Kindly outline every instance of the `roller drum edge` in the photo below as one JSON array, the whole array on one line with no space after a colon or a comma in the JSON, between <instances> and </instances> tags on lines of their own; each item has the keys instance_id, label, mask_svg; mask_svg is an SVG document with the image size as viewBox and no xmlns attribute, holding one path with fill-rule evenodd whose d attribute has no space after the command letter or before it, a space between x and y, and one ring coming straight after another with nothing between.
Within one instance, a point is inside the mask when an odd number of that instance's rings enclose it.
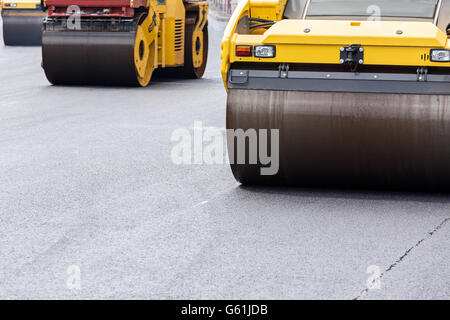
<instances>
[{"instance_id":1,"label":"roller drum edge","mask_svg":"<svg viewBox=\"0 0 450 320\"><path fill-rule=\"evenodd\" d=\"M138 86L138 82L134 62L134 51L136 32L112 32L58 31L44 31L42 48L43 66L47 78L52 84L73 85L105 85Z\"/></svg>"},{"instance_id":2,"label":"roller drum edge","mask_svg":"<svg viewBox=\"0 0 450 320\"><path fill-rule=\"evenodd\" d=\"M229 89L227 103L227 129L279 129L279 171L275 176L261 175L261 164L235 164L237 159L230 159L233 174L238 181L245 184L291 185L309 187L339 187L381 189L450 190L450 95L383 94L369 93L341 93Z\"/></svg>"},{"instance_id":3,"label":"roller drum edge","mask_svg":"<svg viewBox=\"0 0 450 320\"><path fill-rule=\"evenodd\" d=\"M42 42L42 32L43 16L2 16L3 24L3 36L4 44L10 46L40 46Z\"/></svg>"}]
</instances>

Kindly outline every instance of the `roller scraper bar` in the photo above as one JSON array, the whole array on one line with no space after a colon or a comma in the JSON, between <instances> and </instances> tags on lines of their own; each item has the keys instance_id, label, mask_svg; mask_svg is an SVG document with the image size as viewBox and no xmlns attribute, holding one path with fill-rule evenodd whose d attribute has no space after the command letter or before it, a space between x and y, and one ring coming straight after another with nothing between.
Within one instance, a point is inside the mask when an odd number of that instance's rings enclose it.
<instances>
[{"instance_id":1,"label":"roller scraper bar","mask_svg":"<svg viewBox=\"0 0 450 320\"><path fill-rule=\"evenodd\" d=\"M428 73L428 69L424 68L417 68L416 73L381 73L367 72L363 73L355 72L296 71L290 71L286 65L276 70L263 70L231 69L229 73L228 82L228 88L237 89L268 89L289 91L336 92L353 92L386 93L425 94L448 94L450 89L450 74L436 74Z\"/></svg>"}]
</instances>

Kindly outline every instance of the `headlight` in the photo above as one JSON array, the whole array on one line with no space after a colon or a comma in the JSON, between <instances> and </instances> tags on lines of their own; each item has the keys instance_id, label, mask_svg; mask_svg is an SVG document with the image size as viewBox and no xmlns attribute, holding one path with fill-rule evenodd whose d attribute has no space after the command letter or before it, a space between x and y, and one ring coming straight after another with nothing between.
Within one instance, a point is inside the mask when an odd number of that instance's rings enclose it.
<instances>
[{"instance_id":1,"label":"headlight","mask_svg":"<svg viewBox=\"0 0 450 320\"><path fill-rule=\"evenodd\" d=\"M450 62L450 50L431 50L431 55L430 53L431 61L436 62Z\"/></svg>"},{"instance_id":2,"label":"headlight","mask_svg":"<svg viewBox=\"0 0 450 320\"><path fill-rule=\"evenodd\" d=\"M17 7L17 4L15 3L5 3L5 7Z\"/></svg>"},{"instance_id":3,"label":"headlight","mask_svg":"<svg viewBox=\"0 0 450 320\"><path fill-rule=\"evenodd\" d=\"M259 45L254 47L254 53L255 57L264 58L271 58L275 57L275 46L269 45Z\"/></svg>"}]
</instances>

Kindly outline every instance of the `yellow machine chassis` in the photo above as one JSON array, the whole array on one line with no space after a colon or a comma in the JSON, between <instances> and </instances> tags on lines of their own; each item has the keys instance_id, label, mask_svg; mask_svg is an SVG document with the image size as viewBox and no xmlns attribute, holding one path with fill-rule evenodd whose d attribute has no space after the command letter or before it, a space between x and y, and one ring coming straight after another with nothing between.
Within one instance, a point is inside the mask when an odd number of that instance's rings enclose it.
<instances>
[{"instance_id":1,"label":"yellow machine chassis","mask_svg":"<svg viewBox=\"0 0 450 320\"><path fill-rule=\"evenodd\" d=\"M184 46L179 50L167 43L175 43L175 35L179 34L176 29L182 24L183 30L186 23L185 16L188 12L198 12L198 17L194 30L193 38L195 39L202 31L207 21L207 16L209 5L207 1L189 1L183 6L183 0L167 0L180 3L177 5L168 5L168 2L164 5L156 5L156 10L159 14L158 29L153 32L160 35L156 38L157 47L158 52L155 57L155 68L159 67L163 68L168 67L180 66L184 65L184 50L192 50L194 67L198 67L202 64L203 60L202 52L195 53L194 40L192 48L184 48ZM179 41L184 44L185 36L183 31L183 37L179 36ZM202 36L199 40L202 41Z\"/></svg>"},{"instance_id":2,"label":"yellow machine chassis","mask_svg":"<svg viewBox=\"0 0 450 320\"><path fill-rule=\"evenodd\" d=\"M342 46L347 46L353 43L357 43L364 47L364 65L403 66L450 67L450 63L431 62L429 57L431 49L450 49L450 43L446 34L431 22L400 21L366 21L302 20L288 19L280 21L266 31L260 28L255 30L250 34L236 34L238 23L244 16L268 19L277 21L281 19L286 0L244 0L239 3L227 26L222 40L221 67L222 77L226 88L227 76L230 64L236 62L255 63L300 63L339 64L339 51ZM236 56L235 49L237 45L247 45L254 46L263 44L276 45L276 56L272 58L240 57Z\"/></svg>"}]
</instances>

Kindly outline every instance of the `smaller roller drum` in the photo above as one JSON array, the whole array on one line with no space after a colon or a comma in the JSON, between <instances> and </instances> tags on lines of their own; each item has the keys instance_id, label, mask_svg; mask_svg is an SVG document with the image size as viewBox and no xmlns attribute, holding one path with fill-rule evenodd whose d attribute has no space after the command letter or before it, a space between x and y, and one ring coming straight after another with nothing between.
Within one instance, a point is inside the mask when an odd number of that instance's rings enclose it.
<instances>
[{"instance_id":1,"label":"smaller roller drum","mask_svg":"<svg viewBox=\"0 0 450 320\"><path fill-rule=\"evenodd\" d=\"M40 46L42 42L42 26L44 17L44 13L37 11L20 11L16 12L8 9L8 12L2 12L3 28L3 36L4 44L8 46Z\"/></svg>"}]
</instances>

